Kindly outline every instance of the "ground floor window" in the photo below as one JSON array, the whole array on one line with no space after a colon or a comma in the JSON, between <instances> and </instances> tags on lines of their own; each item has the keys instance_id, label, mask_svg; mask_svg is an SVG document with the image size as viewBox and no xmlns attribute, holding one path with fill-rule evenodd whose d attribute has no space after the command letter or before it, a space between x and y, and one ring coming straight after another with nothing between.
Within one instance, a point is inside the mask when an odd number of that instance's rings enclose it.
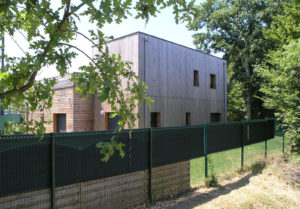
<instances>
[{"instance_id":1,"label":"ground floor window","mask_svg":"<svg viewBox=\"0 0 300 209\"><path fill-rule=\"evenodd\" d=\"M191 113L190 112L186 112L186 125L191 125Z\"/></svg>"},{"instance_id":2,"label":"ground floor window","mask_svg":"<svg viewBox=\"0 0 300 209\"><path fill-rule=\"evenodd\" d=\"M161 125L161 123L160 112L151 112L150 115L150 120L151 124L150 122L151 127L160 127Z\"/></svg>"},{"instance_id":3,"label":"ground floor window","mask_svg":"<svg viewBox=\"0 0 300 209\"><path fill-rule=\"evenodd\" d=\"M221 113L210 113L210 122L221 122Z\"/></svg>"},{"instance_id":4,"label":"ground floor window","mask_svg":"<svg viewBox=\"0 0 300 209\"><path fill-rule=\"evenodd\" d=\"M57 133L62 133L66 132L66 114L54 114L53 123L53 131Z\"/></svg>"},{"instance_id":5,"label":"ground floor window","mask_svg":"<svg viewBox=\"0 0 300 209\"><path fill-rule=\"evenodd\" d=\"M118 127L118 123L120 119L121 118L117 115L114 117L112 117L112 114L115 114L112 112L108 112L106 113L105 114L105 128L106 130L110 130L110 131L114 130Z\"/></svg>"}]
</instances>

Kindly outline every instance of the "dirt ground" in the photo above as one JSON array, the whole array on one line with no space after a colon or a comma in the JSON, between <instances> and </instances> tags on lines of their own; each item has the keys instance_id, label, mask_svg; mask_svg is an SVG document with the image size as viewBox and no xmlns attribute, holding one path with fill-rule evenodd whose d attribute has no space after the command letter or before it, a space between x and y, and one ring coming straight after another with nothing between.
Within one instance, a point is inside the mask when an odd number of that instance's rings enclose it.
<instances>
[{"instance_id":1,"label":"dirt ground","mask_svg":"<svg viewBox=\"0 0 300 209\"><path fill-rule=\"evenodd\" d=\"M201 185L192 191L176 199L157 202L151 206L145 207L143 208L160 209L216 209L220 208L237 209L261 209L266 208L271 209L280 208L284 209L289 208L293 209L300 208L300 167L296 165L284 162L282 159L271 159L267 163L263 162L263 167L255 165L247 169L248 171L238 174L227 175L219 178L219 185L214 188L208 188L203 185Z\"/></svg>"}]
</instances>

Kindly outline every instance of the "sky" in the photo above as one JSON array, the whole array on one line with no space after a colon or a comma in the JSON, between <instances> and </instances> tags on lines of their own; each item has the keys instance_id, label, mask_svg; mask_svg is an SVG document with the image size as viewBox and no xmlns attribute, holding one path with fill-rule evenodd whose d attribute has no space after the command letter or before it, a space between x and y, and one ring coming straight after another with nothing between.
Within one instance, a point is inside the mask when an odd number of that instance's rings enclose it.
<instances>
[{"instance_id":1,"label":"sky","mask_svg":"<svg viewBox=\"0 0 300 209\"><path fill-rule=\"evenodd\" d=\"M192 36L194 32L189 31L183 23L176 24L175 21L174 16L172 13L172 8L168 8L163 10L155 17L151 17L147 25L144 20L136 19L131 16L120 24L113 23L111 24L107 24L103 27L103 31L105 35L109 36L113 36L115 38L139 31L152 35L189 47L194 48ZM22 56L23 54L22 50L18 47L14 41L18 42L20 47L26 50L28 43L27 43L21 33L17 33L14 37L6 36L5 43L5 50L8 56ZM71 44L77 45L81 49L91 56L92 52L91 48L92 46L89 42L82 38L79 38ZM78 70L79 66L89 61L84 55L80 54L72 63L72 67L69 71L70 73ZM38 78L58 76L58 72L56 71L54 66L50 66L43 69L41 73L39 73ZM87 18L81 18L79 24L80 31L88 35L88 29L93 26L88 22Z\"/></svg>"}]
</instances>

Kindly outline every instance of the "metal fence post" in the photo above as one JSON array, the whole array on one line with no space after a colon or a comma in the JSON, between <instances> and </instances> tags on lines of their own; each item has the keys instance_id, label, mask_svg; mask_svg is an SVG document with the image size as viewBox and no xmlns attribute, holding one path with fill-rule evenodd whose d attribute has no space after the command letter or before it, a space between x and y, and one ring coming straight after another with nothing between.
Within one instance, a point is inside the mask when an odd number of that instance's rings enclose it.
<instances>
[{"instance_id":1,"label":"metal fence post","mask_svg":"<svg viewBox=\"0 0 300 209\"><path fill-rule=\"evenodd\" d=\"M149 131L149 178L148 176L149 180L149 188L148 186L149 190L148 192L149 194L149 202L152 203L152 129L150 126Z\"/></svg>"},{"instance_id":2,"label":"metal fence post","mask_svg":"<svg viewBox=\"0 0 300 209\"><path fill-rule=\"evenodd\" d=\"M242 137L241 152L241 168L243 171L244 167L244 148L245 134L245 124L244 120L240 121L242 122Z\"/></svg>"},{"instance_id":3,"label":"metal fence post","mask_svg":"<svg viewBox=\"0 0 300 209\"><path fill-rule=\"evenodd\" d=\"M204 135L203 139L204 141L204 148L205 164L205 176L207 179L208 175L208 163L207 148L207 123L204 123L204 133L203 131Z\"/></svg>"},{"instance_id":4,"label":"metal fence post","mask_svg":"<svg viewBox=\"0 0 300 209\"><path fill-rule=\"evenodd\" d=\"M56 199L55 197L56 183L55 183L56 181L55 176L56 178L55 163L55 137L54 133L51 133L51 209L55 209L55 203Z\"/></svg>"},{"instance_id":5,"label":"metal fence post","mask_svg":"<svg viewBox=\"0 0 300 209\"><path fill-rule=\"evenodd\" d=\"M282 131L283 135L283 142L282 143L283 147L282 148L284 154L285 152L285 133L286 132Z\"/></svg>"},{"instance_id":6,"label":"metal fence post","mask_svg":"<svg viewBox=\"0 0 300 209\"><path fill-rule=\"evenodd\" d=\"M265 158L267 158L267 141L266 132L264 132L265 148ZM265 118L264 127L265 127L264 130L266 130L266 124L268 120L266 119Z\"/></svg>"}]
</instances>

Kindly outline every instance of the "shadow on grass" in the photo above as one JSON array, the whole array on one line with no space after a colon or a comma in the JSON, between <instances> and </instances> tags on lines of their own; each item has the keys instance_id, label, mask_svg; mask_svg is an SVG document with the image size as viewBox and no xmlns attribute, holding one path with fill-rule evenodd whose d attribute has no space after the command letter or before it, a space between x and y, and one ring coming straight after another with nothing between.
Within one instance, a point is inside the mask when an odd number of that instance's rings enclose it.
<instances>
[{"instance_id":1,"label":"shadow on grass","mask_svg":"<svg viewBox=\"0 0 300 209\"><path fill-rule=\"evenodd\" d=\"M253 174L258 174L263 173L261 172L265 169L266 165L266 162L264 161L259 161L255 163L250 166L248 167L250 168L246 168L246 170L250 170L252 173Z\"/></svg>"},{"instance_id":2,"label":"shadow on grass","mask_svg":"<svg viewBox=\"0 0 300 209\"><path fill-rule=\"evenodd\" d=\"M195 207L210 201L220 196L229 194L232 191L241 188L245 186L250 183L249 182L250 178L257 175L261 173L266 166L266 162L262 161L258 161L244 170L252 172L248 174L243 177L237 181L221 186L214 187L212 191L201 193L191 193L191 195L188 195L180 198L175 201L167 201L164 203L158 205L160 206L155 206L152 208L179 209L191 209Z\"/></svg>"}]
</instances>

